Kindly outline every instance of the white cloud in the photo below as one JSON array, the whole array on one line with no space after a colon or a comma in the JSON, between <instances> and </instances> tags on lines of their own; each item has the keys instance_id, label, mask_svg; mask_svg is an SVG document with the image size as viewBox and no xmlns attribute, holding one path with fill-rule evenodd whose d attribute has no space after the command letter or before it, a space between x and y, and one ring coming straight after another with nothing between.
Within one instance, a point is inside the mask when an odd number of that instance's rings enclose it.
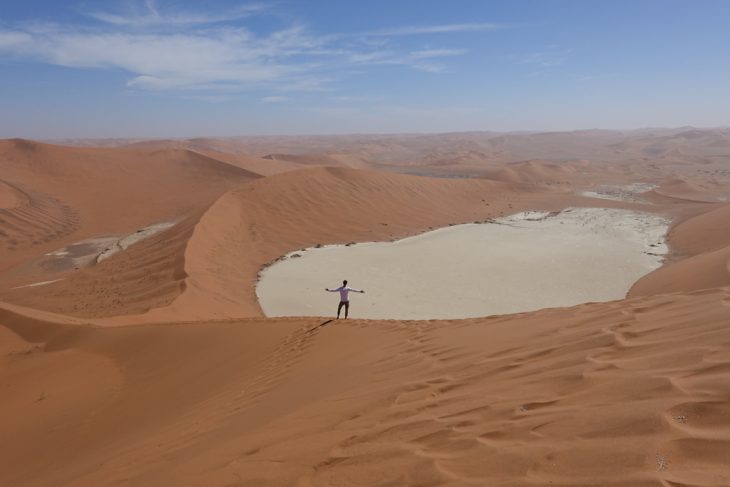
<instances>
[{"instance_id":1,"label":"white cloud","mask_svg":"<svg viewBox=\"0 0 730 487\"><path fill-rule=\"evenodd\" d=\"M284 96L264 96L266 97L262 97L260 101L266 103L278 103L288 101L288 98Z\"/></svg>"},{"instance_id":2,"label":"white cloud","mask_svg":"<svg viewBox=\"0 0 730 487\"><path fill-rule=\"evenodd\" d=\"M387 48L386 50L374 51L362 53L354 53L349 56L349 61L356 64L385 65L401 65L408 66L417 70L432 73L439 73L445 71L445 66L432 62L427 61L437 58L458 56L464 54L468 51L461 49L429 49L417 51L412 51L409 53L401 53Z\"/></svg>"},{"instance_id":3,"label":"white cloud","mask_svg":"<svg viewBox=\"0 0 730 487\"><path fill-rule=\"evenodd\" d=\"M542 67L557 67L566 64L567 56L574 50L570 49L560 49L554 46L550 46L547 50L543 51L528 53L520 62L520 64L525 64L536 65Z\"/></svg>"},{"instance_id":4,"label":"white cloud","mask_svg":"<svg viewBox=\"0 0 730 487\"><path fill-rule=\"evenodd\" d=\"M484 31L491 31L500 29L505 27L504 25L495 23L462 23L458 24L447 24L424 26L406 26L368 32L363 35L370 36L382 36L386 37L431 34Z\"/></svg>"},{"instance_id":5,"label":"white cloud","mask_svg":"<svg viewBox=\"0 0 730 487\"><path fill-rule=\"evenodd\" d=\"M127 13L119 13L104 11L87 12L85 15L101 22L119 26L141 27L162 26L180 26L229 22L247 17L253 14L261 12L267 9L266 5L255 3L243 5L236 8L214 14L202 12L164 12L159 8L154 0L147 0L142 4L130 4Z\"/></svg>"},{"instance_id":6,"label":"white cloud","mask_svg":"<svg viewBox=\"0 0 730 487\"><path fill-rule=\"evenodd\" d=\"M234 10L213 15L162 10L151 0L125 14L97 12L88 15L104 24L80 25L37 23L18 24L11 28L0 25L0 56L7 55L45 63L75 68L115 69L130 74L125 86L138 90L225 93L264 88L278 92L305 91L321 91L345 76L352 76L353 67L368 70L372 66L401 66L432 73L445 71L445 66L432 60L466 54L464 49L431 48L419 50L406 50L384 36L491 30L497 27L494 23L450 24L390 29L371 34L374 38L314 34L303 25L297 24L264 34L254 33L237 23L225 24L220 22L238 19L265 9L261 4L247 4Z\"/></svg>"},{"instance_id":7,"label":"white cloud","mask_svg":"<svg viewBox=\"0 0 730 487\"><path fill-rule=\"evenodd\" d=\"M12 31L6 31L4 32L0 31L0 49L12 50L16 49L20 49L32 42L32 36L24 32Z\"/></svg>"},{"instance_id":8,"label":"white cloud","mask_svg":"<svg viewBox=\"0 0 730 487\"><path fill-rule=\"evenodd\" d=\"M135 88L161 90L201 86L223 85L233 83L242 85L281 81L308 71L308 64L304 62L289 62L288 58L306 51L306 47L319 44L297 31L276 32L268 37L258 38L241 28L212 29L191 34L172 34L115 32L111 33L84 29L74 30L56 26L31 27L25 31L0 32L0 53L5 52L67 67L120 69L135 74L126 84Z\"/></svg>"},{"instance_id":9,"label":"white cloud","mask_svg":"<svg viewBox=\"0 0 730 487\"><path fill-rule=\"evenodd\" d=\"M398 55L395 51L389 50L380 50L382 51L359 52L352 53L348 56L348 60L352 63L357 64L394 64L395 60Z\"/></svg>"},{"instance_id":10,"label":"white cloud","mask_svg":"<svg viewBox=\"0 0 730 487\"><path fill-rule=\"evenodd\" d=\"M414 51L410 53L411 58L416 59L426 59L440 57L447 57L464 55L467 51L463 49L427 49L429 50Z\"/></svg>"}]
</instances>

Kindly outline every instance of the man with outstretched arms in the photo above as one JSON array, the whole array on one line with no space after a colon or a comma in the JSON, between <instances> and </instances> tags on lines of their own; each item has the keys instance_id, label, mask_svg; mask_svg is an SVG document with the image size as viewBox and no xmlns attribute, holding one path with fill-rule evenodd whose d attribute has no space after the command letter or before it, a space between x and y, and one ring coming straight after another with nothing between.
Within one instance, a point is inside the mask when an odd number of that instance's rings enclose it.
<instances>
[{"instance_id":1,"label":"man with outstretched arms","mask_svg":"<svg viewBox=\"0 0 730 487\"><path fill-rule=\"evenodd\" d=\"M339 319L341 310L344 306L345 310L345 320L348 316L349 306L349 292L353 292L364 293L364 290L358 290L353 288L347 287L348 280L344 280L343 285L335 289L331 289L327 288L325 290L329 292L340 292L340 301L337 310L337 319Z\"/></svg>"}]
</instances>

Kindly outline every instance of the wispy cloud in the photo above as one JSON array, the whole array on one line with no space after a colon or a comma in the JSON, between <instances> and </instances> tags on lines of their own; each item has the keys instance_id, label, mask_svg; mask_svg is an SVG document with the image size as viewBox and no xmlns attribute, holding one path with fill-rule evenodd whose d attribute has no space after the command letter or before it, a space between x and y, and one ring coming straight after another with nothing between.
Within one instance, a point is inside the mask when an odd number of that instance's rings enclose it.
<instances>
[{"instance_id":1,"label":"wispy cloud","mask_svg":"<svg viewBox=\"0 0 730 487\"><path fill-rule=\"evenodd\" d=\"M105 23L120 26L140 27L161 26L181 26L207 24L235 21L266 10L267 6L263 4L253 3L239 6L235 8L213 14L204 12L172 12L160 9L155 0L147 0L140 4L129 4L125 12L93 11L83 13L87 16Z\"/></svg>"},{"instance_id":2,"label":"wispy cloud","mask_svg":"<svg viewBox=\"0 0 730 487\"><path fill-rule=\"evenodd\" d=\"M271 95L273 96L268 96L262 97L260 101L266 103L279 103L283 102L288 101L288 97L275 95Z\"/></svg>"},{"instance_id":3,"label":"wispy cloud","mask_svg":"<svg viewBox=\"0 0 730 487\"><path fill-rule=\"evenodd\" d=\"M362 35L369 36L382 36L386 37L419 35L428 34L456 33L461 32L488 31L498 30L506 26L502 24L492 23L459 23L455 24L426 25L422 26L405 26L367 32Z\"/></svg>"},{"instance_id":4,"label":"wispy cloud","mask_svg":"<svg viewBox=\"0 0 730 487\"><path fill-rule=\"evenodd\" d=\"M411 58L416 59L427 59L432 58L445 57L460 56L466 54L467 51L463 49L428 49L426 50L414 51L410 53Z\"/></svg>"},{"instance_id":5,"label":"wispy cloud","mask_svg":"<svg viewBox=\"0 0 730 487\"><path fill-rule=\"evenodd\" d=\"M369 52L352 54L350 57L351 62L357 64L405 65L417 70L434 73L446 71L444 66L433 61L439 58L459 56L466 54L467 51L463 49L430 49L415 51L404 53L396 51L392 49L385 49Z\"/></svg>"},{"instance_id":6,"label":"wispy cloud","mask_svg":"<svg viewBox=\"0 0 730 487\"><path fill-rule=\"evenodd\" d=\"M523 64L535 65L541 67L553 67L562 66L567 63L567 58L574 49L562 49L554 47L551 47L545 50L529 53L521 59L520 63Z\"/></svg>"},{"instance_id":7,"label":"wispy cloud","mask_svg":"<svg viewBox=\"0 0 730 487\"><path fill-rule=\"evenodd\" d=\"M301 55L314 56L310 53L322 44L319 40L306 34L300 28L291 28L262 37L255 36L243 28L218 28L192 33L146 33L102 30L57 26L35 26L21 30L0 32L0 51L57 65L82 68L114 68L134 73L127 86L141 89L164 90L194 87L200 89L225 89L233 85L239 86L284 81L291 82L309 70L311 61L291 59Z\"/></svg>"},{"instance_id":8,"label":"wispy cloud","mask_svg":"<svg viewBox=\"0 0 730 487\"><path fill-rule=\"evenodd\" d=\"M446 72L445 59L466 54L467 50L434 46L418 50L407 49L391 38L409 35L495 30L498 24L473 23L399 27L356 36L315 33L300 23L264 33L254 32L241 25L240 19L266 11L266 5L251 2L235 9L214 14L162 9L152 0L128 4L127 12L96 11L86 14L95 21L82 25L43 23L29 23L0 26L0 55L74 68L114 69L130 74L125 86L135 90L186 92L190 94L229 94L245 90L266 88L275 92L320 91L357 69L366 71L377 66L401 66L428 73Z\"/></svg>"}]
</instances>

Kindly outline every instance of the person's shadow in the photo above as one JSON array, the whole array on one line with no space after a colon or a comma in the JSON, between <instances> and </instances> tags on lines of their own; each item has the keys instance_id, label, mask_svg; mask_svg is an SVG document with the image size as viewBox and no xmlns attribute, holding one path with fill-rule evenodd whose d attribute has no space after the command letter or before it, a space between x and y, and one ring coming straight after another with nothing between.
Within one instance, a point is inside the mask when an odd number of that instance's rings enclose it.
<instances>
[{"instance_id":1,"label":"person's shadow","mask_svg":"<svg viewBox=\"0 0 730 487\"><path fill-rule=\"evenodd\" d=\"M310 329L305 333L309 334L314 333L318 331L318 329L334 321L333 319L329 319Z\"/></svg>"}]
</instances>

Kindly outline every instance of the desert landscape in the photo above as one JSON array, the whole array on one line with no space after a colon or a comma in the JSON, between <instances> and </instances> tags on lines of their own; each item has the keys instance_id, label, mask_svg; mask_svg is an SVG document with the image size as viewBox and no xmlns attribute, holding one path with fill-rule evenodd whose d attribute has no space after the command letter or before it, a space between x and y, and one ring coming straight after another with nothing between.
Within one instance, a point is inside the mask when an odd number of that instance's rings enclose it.
<instances>
[{"instance_id":1,"label":"desert landscape","mask_svg":"<svg viewBox=\"0 0 730 487\"><path fill-rule=\"evenodd\" d=\"M490 0L308 1L274 0L12 0L0 2L0 487L730 487L730 2L723 0Z\"/></svg>"},{"instance_id":2,"label":"desert landscape","mask_svg":"<svg viewBox=\"0 0 730 487\"><path fill-rule=\"evenodd\" d=\"M415 135L297 136L37 141L7 138L0 141L0 442L0 485L27 486L183 485L198 486L494 485L722 487L730 481L730 129L681 128L625 131L479 132ZM335 320L337 296L323 292L344 279L368 292L354 296L349 319Z\"/></svg>"}]
</instances>

